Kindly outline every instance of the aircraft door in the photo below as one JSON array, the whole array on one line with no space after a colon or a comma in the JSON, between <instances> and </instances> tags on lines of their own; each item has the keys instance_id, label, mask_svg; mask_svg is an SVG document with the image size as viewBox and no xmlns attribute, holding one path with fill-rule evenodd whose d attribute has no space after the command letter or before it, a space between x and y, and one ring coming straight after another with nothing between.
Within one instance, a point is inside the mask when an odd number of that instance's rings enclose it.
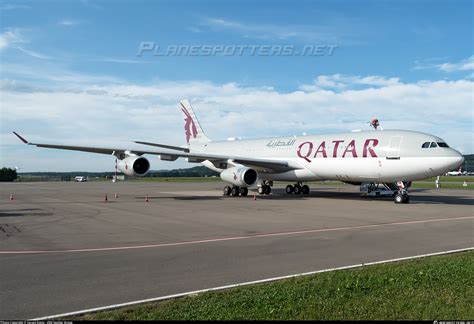
<instances>
[{"instance_id":1,"label":"aircraft door","mask_svg":"<svg viewBox=\"0 0 474 324\"><path fill-rule=\"evenodd\" d=\"M403 137L404 136L392 136L390 140L389 145L387 152L386 158L389 159L400 159L400 147Z\"/></svg>"}]
</instances>

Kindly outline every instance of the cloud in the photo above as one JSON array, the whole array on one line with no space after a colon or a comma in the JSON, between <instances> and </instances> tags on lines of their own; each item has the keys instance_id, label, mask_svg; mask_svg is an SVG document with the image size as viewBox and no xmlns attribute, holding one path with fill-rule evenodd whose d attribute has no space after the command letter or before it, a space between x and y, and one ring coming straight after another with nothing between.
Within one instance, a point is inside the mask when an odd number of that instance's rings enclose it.
<instances>
[{"instance_id":1,"label":"cloud","mask_svg":"<svg viewBox=\"0 0 474 324\"><path fill-rule=\"evenodd\" d=\"M443 63L436 64L432 63L423 63L416 60L414 70L432 69L436 69L448 73L455 72L470 71L474 71L474 54L468 58L462 60L456 63L447 62Z\"/></svg>"},{"instance_id":2,"label":"cloud","mask_svg":"<svg viewBox=\"0 0 474 324\"><path fill-rule=\"evenodd\" d=\"M59 25L67 27L73 27L84 23L83 21L70 19L63 19L59 21L58 24Z\"/></svg>"},{"instance_id":3,"label":"cloud","mask_svg":"<svg viewBox=\"0 0 474 324\"><path fill-rule=\"evenodd\" d=\"M51 59L51 57L34 51L28 50L25 49L19 46L15 47L22 52L32 57L45 60Z\"/></svg>"},{"instance_id":4,"label":"cloud","mask_svg":"<svg viewBox=\"0 0 474 324\"><path fill-rule=\"evenodd\" d=\"M129 64L140 64L151 63L148 61L140 60L122 59L115 58L109 57L104 58L97 59L94 61L110 63Z\"/></svg>"},{"instance_id":5,"label":"cloud","mask_svg":"<svg viewBox=\"0 0 474 324\"><path fill-rule=\"evenodd\" d=\"M320 75L315 79L313 84L305 85L301 85L299 89L307 92L316 91L322 89L327 89L338 90L351 88L358 87L380 87L394 85L399 84L400 80L399 78L389 78L378 76L354 76L338 74L332 75Z\"/></svg>"},{"instance_id":6,"label":"cloud","mask_svg":"<svg viewBox=\"0 0 474 324\"><path fill-rule=\"evenodd\" d=\"M472 55L472 56L468 58L457 63L447 63L439 64L437 67L441 70L446 72L463 71L469 71L474 70L474 55Z\"/></svg>"},{"instance_id":7,"label":"cloud","mask_svg":"<svg viewBox=\"0 0 474 324\"><path fill-rule=\"evenodd\" d=\"M0 35L0 52L5 50L9 48L15 49L20 51L23 53L35 58L40 59L46 60L47 59L51 59L51 57L38 52L26 49L22 46L20 44L28 43L28 40L24 37L21 28L10 28L1 34ZM3 70L3 63L2 68Z\"/></svg>"},{"instance_id":8,"label":"cloud","mask_svg":"<svg viewBox=\"0 0 474 324\"><path fill-rule=\"evenodd\" d=\"M22 84L22 88L35 89L45 89L45 91L49 91L52 89L70 89L74 88L78 91L82 91L84 85L90 86L98 84L109 84L123 83L124 81L116 77L107 75L82 73L66 69L59 67L53 63L46 62L42 65L28 66L23 64L7 63L1 63L3 75L8 75L12 82L16 79L26 80Z\"/></svg>"},{"instance_id":9,"label":"cloud","mask_svg":"<svg viewBox=\"0 0 474 324\"><path fill-rule=\"evenodd\" d=\"M345 43L348 43L348 37L354 38L356 36L332 27L323 25L314 26L302 25L286 25L264 24L257 24L237 21L219 18L205 18L195 30L201 31L204 26L212 30L226 30L240 34L244 38L268 40L286 41L290 40L304 42L329 42L333 44L337 44L344 40Z\"/></svg>"},{"instance_id":10,"label":"cloud","mask_svg":"<svg viewBox=\"0 0 474 324\"><path fill-rule=\"evenodd\" d=\"M14 4L2 4L4 5L0 5L0 10L3 11L11 10L26 9L31 9L31 7L26 5Z\"/></svg>"},{"instance_id":11,"label":"cloud","mask_svg":"<svg viewBox=\"0 0 474 324\"><path fill-rule=\"evenodd\" d=\"M6 31L0 34L0 51L2 51L9 47L11 47L17 44L24 43L26 42L24 38L21 33L20 29L16 28L11 28Z\"/></svg>"},{"instance_id":12,"label":"cloud","mask_svg":"<svg viewBox=\"0 0 474 324\"><path fill-rule=\"evenodd\" d=\"M208 136L215 139L234 137L248 138L307 133L320 134L348 131L367 127L367 121L374 116L380 119L384 129L411 129L434 134L442 137L452 146L466 153L474 152L472 137L472 94L474 90L474 82L470 80L403 82L397 78L388 78L380 76L358 76L342 75L316 76L314 84L302 85L298 90L287 92L278 91L271 87L243 87L236 83L218 84L206 81L158 82L146 85L127 82L113 83L114 77L88 75L64 70L50 75L46 73L40 74L47 80L61 80L54 85L38 83L37 79L20 81L10 78L1 82L2 128L4 132L0 137L2 151L7 152L21 144L7 130L16 130L35 141L70 143L81 145L103 145L126 148L131 147L129 140L137 139L154 141L179 145L184 142L183 121L178 105L179 98L189 97ZM69 170L76 169L105 170L111 166L109 159L100 156L87 158L95 162L84 167L81 153L40 152L28 154L39 158L25 159L23 153L16 153L2 154L8 164L19 165L25 170L39 170L39 160L48 159L53 170ZM172 165L152 159L153 168L169 168L188 165L183 162ZM82 82L73 81L76 76ZM50 161L51 153L56 158Z\"/></svg>"}]
</instances>

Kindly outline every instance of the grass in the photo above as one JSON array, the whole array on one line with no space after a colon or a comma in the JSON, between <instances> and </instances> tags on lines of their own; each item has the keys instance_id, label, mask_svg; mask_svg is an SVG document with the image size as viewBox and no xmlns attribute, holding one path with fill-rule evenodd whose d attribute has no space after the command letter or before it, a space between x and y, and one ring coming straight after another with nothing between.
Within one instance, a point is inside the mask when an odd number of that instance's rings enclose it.
<instances>
[{"instance_id":1,"label":"grass","mask_svg":"<svg viewBox=\"0 0 474 324\"><path fill-rule=\"evenodd\" d=\"M474 289L472 285L474 278L474 250L449 255L428 257L419 259L330 272L269 283L204 293L194 296L85 315L75 318L82 320L190 320L293 319L331 320L350 319L364 320L387 319L474 319Z\"/></svg>"},{"instance_id":2,"label":"grass","mask_svg":"<svg viewBox=\"0 0 474 324\"><path fill-rule=\"evenodd\" d=\"M176 177L172 178L158 177L145 177L141 178L137 178L133 180L129 180L129 181L150 182L214 182L221 181L220 177Z\"/></svg>"},{"instance_id":3,"label":"grass","mask_svg":"<svg viewBox=\"0 0 474 324\"><path fill-rule=\"evenodd\" d=\"M474 177L472 176L441 176L440 178L440 182L459 182L461 183L465 181L469 182L473 182L474 181ZM422 181L430 181L434 182L436 179L436 177L432 177L424 180Z\"/></svg>"},{"instance_id":4,"label":"grass","mask_svg":"<svg viewBox=\"0 0 474 324\"><path fill-rule=\"evenodd\" d=\"M468 182L466 187L464 187L462 183L448 182L442 182L441 180L440 184L440 188L443 189L474 189L474 182ZM421 182L413 182L412 184L412 188L436 188L436 184L433 182L419 181Z\"/></svg>"}]
</instances>

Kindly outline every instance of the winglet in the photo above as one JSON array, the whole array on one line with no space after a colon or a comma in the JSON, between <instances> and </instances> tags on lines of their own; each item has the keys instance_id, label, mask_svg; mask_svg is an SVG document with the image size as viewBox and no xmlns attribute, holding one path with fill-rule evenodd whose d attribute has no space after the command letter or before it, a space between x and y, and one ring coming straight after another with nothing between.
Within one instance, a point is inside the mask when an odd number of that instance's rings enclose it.
<instances>
[{"instance_id":1,"label":"winglet","mask_svg":"<svg viewBox=\"0 0 474 324\"><path fill-rule=\"evenodd\" d=\"M24 138L17 133L15 132L13 132L23 143L28 144L30 143Z\"/></svg>"}]
</instances>

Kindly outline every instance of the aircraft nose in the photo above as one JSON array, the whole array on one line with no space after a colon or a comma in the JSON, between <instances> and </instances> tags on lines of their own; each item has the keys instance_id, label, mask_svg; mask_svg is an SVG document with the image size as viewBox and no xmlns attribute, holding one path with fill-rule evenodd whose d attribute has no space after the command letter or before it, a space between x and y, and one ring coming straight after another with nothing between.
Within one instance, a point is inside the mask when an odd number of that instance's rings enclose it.
<instances>
[{"instance_id":1,"label":"aircraft nose","mask_svg":"<svg viewBox=\"0 0 474 324\"><path fill-rule=\"evenodd\" d=\"M465 158L462 154L458 152L458 165L460 166L464 163L465 159Z\"/></svg>"},{"instance_id":2,"label":"aircraft nose","mask_svg":"<svg viewBox=\"0 0 474 324\"><path fill-rule=\"evenodd\" d=\"M463 155L459 152L455 150L453 150L454 152L453 156L454 155L451 159L452 168L454 169L458 168L463 164L465 159Z\"/></svg>"}]
</instances>

